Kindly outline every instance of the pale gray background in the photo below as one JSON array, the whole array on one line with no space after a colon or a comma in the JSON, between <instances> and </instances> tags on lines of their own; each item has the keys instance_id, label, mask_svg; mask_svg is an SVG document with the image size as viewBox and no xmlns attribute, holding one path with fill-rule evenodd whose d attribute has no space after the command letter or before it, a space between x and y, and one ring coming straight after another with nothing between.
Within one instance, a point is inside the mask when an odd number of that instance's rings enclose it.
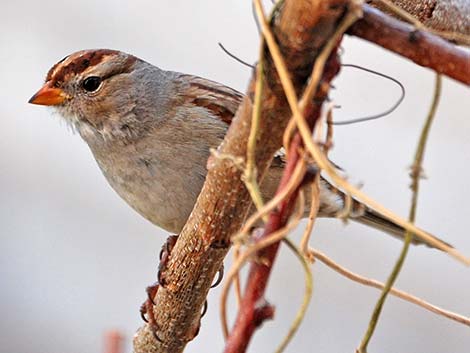
<instances>
[{"instance_id":1,"label":"pale gray background","mask_svg":"<svg viewBox=\"0 0 470 353\"><path fill-rule=\"evenodd\" d=\"M86 145L45 108L26 104L29 97L39 88L48 69L65 55L82 48L117 48L132 53L162 67L196 74L217 80L244 92L251 71L226 56L216 45L220 41L242 58L252 62L256 59L258 38L252 17L250 1L102 1L2 0L0 15L0 118L0 245L1 251L0 274L1 288L0 351L7 353L48 353L101 352L103 331L112 328L121 329L130 339L141 322L137 310L144 297L144 288L154 277L158 251L167 234L140 217L115 195L100 173ZM344 44L344 61L362 65L391 75L403 82L408 92L405 102L394 114L380 121L336 129L336 145L332 158L347 170L353 181L365 183L364 190L400 214L407 216L410 195L407 168L411 162L418 134L429 105L433 83L432 73L364 42L347 38ZM444 84L443 99L431 137L425 165L429 179L423 182L418 215L419 225L443 237L470 256L468 166L470 97L468 89L447 79ZM315 292L306 320L287 352L353 352L363 334L378 292L348 281L318 263L314 266ZM393 353L398 352L469 352L470 329L391 297L388 301L369 352ZM400 243L378 232L353 224L345 227L337 220L320 220L313 237L313 245L357 272L380 279L386 277L400 250ZM413 248L399 281L399 286L438 305L470 315L470 270L443 254L423 248ZM269 322L256 334L250 352L272 352L285 332L299 304L303 288L301 268L293 256L283 249L266 297L277 307L275 322ZM337 119L373 113L389 107L399 93L389 82L346 68L335 84L334 98L344 108L336 112ZM204 318L200 334L186 352L220 352L223 344L218 316L219 289L211 291L208 315Z\"/></svg>"}]
</instances>

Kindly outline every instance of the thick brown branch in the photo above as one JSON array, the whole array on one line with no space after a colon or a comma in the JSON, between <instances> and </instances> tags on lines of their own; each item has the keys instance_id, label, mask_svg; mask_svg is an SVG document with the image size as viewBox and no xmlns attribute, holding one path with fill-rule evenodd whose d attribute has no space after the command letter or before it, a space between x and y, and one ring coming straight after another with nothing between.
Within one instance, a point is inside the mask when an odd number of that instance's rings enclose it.
<instances>
[{"instance_id":1,"label":"thick brown branch","mask_svg":"<svg viewBox=\"0 0 470 353\"><path fill-rule=\"evenodd\" d=\"M470 84L470 51L456 46L437 36L424 31L418 30L414 27L401 21L395 19L367 5L363 5L364 16L351 27L348 33L372 42L401 55L409 59L422 66L426 67L466 84Z\"/></svg>"},{"instance_id":2,"label":"thick brown branch","mask_svg":"<svg viewBox=\"0 0 470 353\"><path fill-rule=\"evenodd\" d=\"M163 274L166 285L158 291L156 298L155 318L159 328L158 335L164 342L157 342L147 327L142 328L134 338L134 353L181 352L197 331L200 318L200 312L214 276L218 271L229 248L230 239L239 229L251 204L249 196L241 179L241 171L235 167L230 159L212 158L205 183L194 209L172 252L166 269ZM333 32L338 19L344 12L348 0L308 1L287 0L284 8L290 8L288 3L302 3L302 12L290 11L288 16L283 14L283 8L273 19L274 31L287 62L294 82L298 91L302 88L311 71L315 56ZM274 153L281 145L283 132L291 115L277 75L271 62L267 56L262 102L263 102L256 159L257 168L261 176L269 165ZM245 158L251 119L251 98L253 94L254 79L249 86L247 95L244 99L219 150L219 154Z\"/></svg>"},{"instance_id":3,"label":"thick brown branch","mask_svg":"<svg viewBox=\"0 0 470 353\"><path fill-rule=\"evenodd\" d=\"M459 33L465 35L470 35L470 2L467 0L390 0L396 5L406 11L427 27L435 30ZM376 7L394 16L387 7L382 4L379 0L366 1Z\"/></svg>"}]
</instances>

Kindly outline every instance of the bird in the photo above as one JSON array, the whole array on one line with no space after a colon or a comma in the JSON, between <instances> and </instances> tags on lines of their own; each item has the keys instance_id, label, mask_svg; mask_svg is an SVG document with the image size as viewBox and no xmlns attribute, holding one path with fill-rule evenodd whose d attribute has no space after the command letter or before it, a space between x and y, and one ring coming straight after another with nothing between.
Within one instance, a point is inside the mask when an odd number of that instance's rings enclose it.
<instances>
[{"instance_id":1,"label":"bird","mask_svg":"<svg viewBox=\"0 0 470 353\"><path fill-rule=\"evenodd\" d=\"M243 97L241 93L222 84L193 75L163 70L133 55L110 49L89 49L72 53L55 64L47 73L44 85L30 98L29 103L53 107L88 145L100 169L110 185L123 200L142 216L157 226L177 235L186 223L204 183L207 172L206 165L212 148L217 148L223 139ZM351 210L347 215L350 219L378 229L399 238L404 238L404 228L353 198ZM321 176L319 217L335 217L345 210L347 196ZM272 198L282 174L285 163L281 150L274 158L261 186L261 191L266 200ZM414 236L412 243L430 245Z\"/></svg>"}]
</instances>

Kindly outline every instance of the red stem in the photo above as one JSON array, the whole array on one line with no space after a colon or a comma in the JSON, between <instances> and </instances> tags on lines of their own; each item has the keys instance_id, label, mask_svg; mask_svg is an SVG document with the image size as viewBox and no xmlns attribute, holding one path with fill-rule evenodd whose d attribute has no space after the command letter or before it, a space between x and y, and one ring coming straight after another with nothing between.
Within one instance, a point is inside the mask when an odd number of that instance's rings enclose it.
<instances>
[{"instance_id":1,"label":"red stem","mask_svg":"<svg viewBox=\"0 0 470 353\"><path fill-rule=\"evenodd\" d=\"M245 351L255 330L267 317L262 317L258 307L260 303L266 303L263 299L264 294L272 268L280 243L276 242L270 246L260 251L258 255L263 261L255 261L251 263L246 289L240 305L240 310L236 320L234 328L227 341L224 353L240 353ZM280 204L278 210L271 213L263 233L258 240L265 238L285 225L289 215L291 214L294 203L297 196L298 190L295 190L291 195ZM292 174L292 172L299 158L298 149L301 139L297 133L290 147L289 158L281 181L278 190L282 190Z\"/></svg>"},{"instance_id":2,"label":"red stem","mask_svg":"<svg viewBox=\"0 0 470 353\"><path fill-rule=\"evenodd\" d=\"M260 326L264 320L272 318L272 315L266 315L266 308L270 308L269 313L274 314L273 307L265 303L264 295L272 268L281 242L277 242L263 249L256 255L264 261L255 261L251 263L247 283L235 324L227 340L224 353L241 353L245 352L256 328ZM320 116L322 103L328 94L329 83L339 70L339 63L335 50L328 60L323 76L323 80L311 105L304 111L304 115L312 128ZM300 186L293 193L281 202L277 208L270 213L268 221L262 234L258 240L268 237L276 231L285 226L293 210ZM297 132L290 143L287 163L277 191L278 194L285 188L301 156L299 152L302 142L301 136Z\"/></svg>"}]
</instances>

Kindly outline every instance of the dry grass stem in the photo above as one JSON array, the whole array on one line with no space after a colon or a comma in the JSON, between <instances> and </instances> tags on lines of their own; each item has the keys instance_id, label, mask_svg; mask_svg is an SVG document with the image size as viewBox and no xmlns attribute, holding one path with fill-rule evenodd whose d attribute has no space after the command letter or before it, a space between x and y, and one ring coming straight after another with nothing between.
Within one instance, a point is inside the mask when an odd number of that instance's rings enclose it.
<instances>
[{"instance_id":1,"label":"dry grass stem","mask_svg":"<svg viewBox=\"0 0 470 353\"><path fill-rule=\"evenodd\" d=\"M413 295L401 290L392 287L389 293L399 298L421 307L436 314L447 318L470 327L470 318L441 308ZM385 284L374 279L367 278L351 271L340 265L323 253L315 249L310 249L310 251L317 260L323 263L334 271L351 280L360 284L382 290L385 286Z\"/></svg>"},{"instance_id":2,"label":"dry grass stem","mask_svg":"<svg viewBox=\"0 0 470 353\"><path fill-rule=\"evenodd\" d=\"M255 160L256 152L256 144L260 122L261 112L261 102L264 78L263 77L264 68L263 52L262 48L265 46L261 42L260 59L257 66L256 79L255 94L252 115L251 127L247 145L247 161L243 176L243 180L249 192L255 206L259 210L261 209L264 203L262 197L257 179L257 173ZM264 217L264 221L268 220Z\"/></svg>"},{"instance_id":3,"label":"dry grass stem","mask_svg":"<svg viewBox=\"0 0 470 353\"><path fill-rule=\"evenodd\" d=\"M236 295L237 307L239 308L241 304L242 297L241 292L241 285L239 272L237 272L234 277L235 297ZM233 248L233 260L234 262L238 261L238 260L240 256L240 249L241 245L239 244L235 244Z\"/></svg>"},{"instance_id":4,"label":"dry grass stem","mask_svg":"<svg viewBox=\"0 0 470 353\"><path fill-rule=\"evenodd\" d=\"M300 250L312 263L312 259L309 254L309 246L308 246L319 208L320 200L319 193L320 195L319 174L315 178L314 182L310 183L311 198L310 198L313 202L310 208L307 225L303 233L300 244Z\"/></svg>"},{"instance_id":5,"label":"dry grass stem","mask_svg":"<svg viewBox=\"0 0 470 353\"><path fill-rule=\"evenodd\" d=\"M279 346L275 351L276 353L280 353L284 351L288 344L290 342L300 326L300 325L303 320L309 305L313 292L313 277L312 272L310 268L309 260L305 256L302 250L296 247L288 238L284 238L283 240L286 244L294 253L297 257L301 263L304 270L305 278L305 289L303 298L301 306L298 311L295 317L287 334Z\"/></svg>"}]
</instances>

